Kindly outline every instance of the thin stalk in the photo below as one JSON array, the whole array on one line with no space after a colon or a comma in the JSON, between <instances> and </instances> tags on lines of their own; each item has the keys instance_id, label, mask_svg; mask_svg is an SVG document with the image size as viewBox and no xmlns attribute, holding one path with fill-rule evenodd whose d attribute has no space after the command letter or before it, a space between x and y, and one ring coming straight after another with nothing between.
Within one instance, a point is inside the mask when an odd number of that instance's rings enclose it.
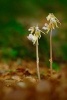
<instances>
[{"instance_id":1,"label":"thin stalk","mask_svg":"<svg viewBox=\"0 0 67 100\"><path fill-rule=\"evenodd\" d=\"M51 77L52 75L52 31L51 29L50 38L50 65Z\"/></svg>"},{"instance_id":2,"label":"thin stalk","mask_svg":"<svg viewBox=\"0 0 67 100\"><path fill-rule=\"evenodd\" d=\"M37 72L38 78L40 81L40 76L39 65L39 60L38 49L38 40L37 38L36 45L36 58L37 68Z\"/></svg>"}]
</instances>

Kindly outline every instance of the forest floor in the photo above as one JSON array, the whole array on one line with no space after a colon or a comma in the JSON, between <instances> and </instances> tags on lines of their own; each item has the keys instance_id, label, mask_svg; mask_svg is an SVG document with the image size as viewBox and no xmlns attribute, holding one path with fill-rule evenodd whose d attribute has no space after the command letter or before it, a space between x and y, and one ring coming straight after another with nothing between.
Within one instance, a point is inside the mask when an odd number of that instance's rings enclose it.
<instances>
[{"instance_id":1,"label":"forest floor","mask_svg":"<svg viewBox=\"0 0 67 100\"><path fill-rule=\"evenodd\" d=\"M23 59L21 63L20 60L18 61L10 61L7 65L7 63L1 61L0 64L0 100L67 100L67 65L65 65L65 66L60 69L62 70L57 71L53 70L53 73L51 77L50 70L50 69L46 67L46 65L42 62L40 62L40 72L41 80L39 81L37 76L36 69L36 62L34 61L24 60Z\"/></svg>"}]
</instances>

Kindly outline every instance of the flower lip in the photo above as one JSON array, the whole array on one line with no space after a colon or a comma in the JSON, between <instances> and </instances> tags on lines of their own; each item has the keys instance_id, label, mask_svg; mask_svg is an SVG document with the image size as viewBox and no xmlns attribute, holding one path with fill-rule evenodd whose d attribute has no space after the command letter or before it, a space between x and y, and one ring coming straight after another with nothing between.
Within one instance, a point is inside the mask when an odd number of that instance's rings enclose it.
<instances>
[{"instance_id":1,"label":"flower lip","mask_svg":"<svg viewBox=\"0 0 67 100\"><path fill-rule=\"evenodd\" d=\"M33 35L32 34L28 34L30 35L26 37L30 40L34 39L33 38Z\"/></svg>"},{"instance_id":2,"label":"flower lip","mask_svg":"<svg viewBox=\"0 0 67 100\"><path fill-rule=\"evenodd\" d=\"M32 34L29 34L29 36L27 36L28 39L33 42L34 45L36 41L37 41L38 37Z\"/></svg>"}]
</instances>

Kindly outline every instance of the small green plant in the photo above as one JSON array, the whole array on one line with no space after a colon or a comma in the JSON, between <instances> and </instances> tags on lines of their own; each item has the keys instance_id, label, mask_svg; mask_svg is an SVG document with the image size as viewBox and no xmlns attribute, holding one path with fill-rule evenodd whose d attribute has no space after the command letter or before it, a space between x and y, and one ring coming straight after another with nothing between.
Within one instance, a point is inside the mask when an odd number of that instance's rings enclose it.
<instances>
[{"instance_id":1,"label":"small green plant","mask_svg":"<svg viewBox=\"0 0 67 100\"><path fill-rule=\"evenodd\" d=\"M50 57L49 62L50 60L50 66L51 74L52 76L52 61L53 63L52 54L52 30L56 28L59 28L57 24L57 23L61 24L57 18L55 17L53 13L48 13L50 14L46 17L47 21L49 21L48 25L46 22L43 28L45 31L46 29L46 33L50 32Z\"/></svg>"},{"instance_id":2,"label":"small green plant","mask_svg":"<svg viewBox=\"0 0 67 100\"><path fill-rule=\"evenodd\" d=\"M38 26L32 26L34 27L30 27L29 30L31 33L30 32L29 36L27 36L28 39L34 43L32 44L36 44L36 58L37 68L37 72L38 78L40 81L40 77L39 64L39 59L38 48L39 42L38 44L38 39L42 38L41 37L41 33L45 33L41 31Z\"/></svg>"}]
</instances>

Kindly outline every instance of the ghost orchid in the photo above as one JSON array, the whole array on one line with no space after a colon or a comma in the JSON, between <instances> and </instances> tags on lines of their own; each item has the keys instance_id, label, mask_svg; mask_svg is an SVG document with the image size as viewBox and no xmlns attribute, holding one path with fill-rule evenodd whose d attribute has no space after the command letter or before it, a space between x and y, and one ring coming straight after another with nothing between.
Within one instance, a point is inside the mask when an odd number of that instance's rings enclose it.
<instances>
[{"instance_id":1,"label":"ghost orchid","mask_svg":"<svg viewBox=\"0 0 67 100\"><path fill-rule=\"evenodd\" d=\"M50 64L51 76L52 74L52 30L56 28L58 28L58 23L61 24L57 18L55 17L53 13L48 13L50 14L46 17L47 21L49 21L48 25L46 22L43 28L43 29L47 31L46 32L47 34L50 30L50 58L49 62L50 60Z\"/></svg>"},{"instance_id":2,"label":"ghost orchid","mask_svg":"<svg viewBox=\"0 0 67 100\"><path fill-rule=\"evenodd\" d=\"M40 77L39 66L39 61L38 48L38 39L42 38L41 37L41 31L38 26L39 25L35 26L34 26L30 28L29 29L30 33L31 32L27 37L29 40L33 42L33 44L36 44L36 58L37 68L37 72L38 78L40 81Z\"/></svg>"}]
</instances>

